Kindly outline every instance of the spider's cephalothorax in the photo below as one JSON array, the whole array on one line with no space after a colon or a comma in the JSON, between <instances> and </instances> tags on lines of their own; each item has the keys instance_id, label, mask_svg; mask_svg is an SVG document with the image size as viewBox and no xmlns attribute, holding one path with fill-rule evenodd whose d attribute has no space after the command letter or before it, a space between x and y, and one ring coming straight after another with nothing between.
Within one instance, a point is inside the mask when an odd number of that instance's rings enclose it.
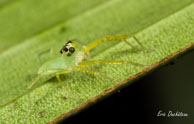
<instances>
[{"instance_id":1,"label":"spider's cephalothorax","mask_svg":"<svg viewBox=\"0 0 194 124\"><path fill-rule=\"evenodd\" d=\"M66 56L71 56L75 51L75 47L73 43L71 42L73 41L68 41L65 45L60 51L61 55L62 54L64 53L68 55Z\"/></svg>"}]
</instances>

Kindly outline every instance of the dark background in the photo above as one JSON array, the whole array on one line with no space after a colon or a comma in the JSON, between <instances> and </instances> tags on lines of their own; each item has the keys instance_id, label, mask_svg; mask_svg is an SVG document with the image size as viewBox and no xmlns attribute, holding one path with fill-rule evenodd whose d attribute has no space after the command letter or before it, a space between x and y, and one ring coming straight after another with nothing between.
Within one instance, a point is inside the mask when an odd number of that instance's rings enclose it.
<instances>
[{"instance_id":1,"label":"dark background","mask_svg":"<svg viewBox=\"0 0 194 124\"><path fill-rule=\"evenodd\" d=\"M71 117L62 122L68 124L78 124L82 123L86 124L97 123L109 123L113 122L124 123L144 123L152 124L150 123L165 124L194 124L194 51L187 54L157 70L150 74L135 82L129 86L124 88L105 99L94 105L86 109L78 114ZM186 113L190 116L186 117L157 117L157 114L160 109L167 114L170 111L175 112L177 111Z\"/></svg>"}]
</instances>

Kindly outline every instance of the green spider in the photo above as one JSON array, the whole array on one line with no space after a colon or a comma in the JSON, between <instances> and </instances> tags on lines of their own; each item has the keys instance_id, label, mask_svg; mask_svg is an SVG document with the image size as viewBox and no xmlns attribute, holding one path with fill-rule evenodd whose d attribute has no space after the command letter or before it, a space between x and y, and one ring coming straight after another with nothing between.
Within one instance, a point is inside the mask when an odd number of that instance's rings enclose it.
<instances>
[{"instance_id":1,"label":"green spider","mask_svg":"<svg viewBox=\"0 0 194 124\"><path fill-rule=\"evenodd\" d=\"M107 36L100 39L94 41L88 45L86 46L79 46L75 43L71 41L68 41L65 45L60 51L61 57L58 57L43 64L39 69L37 78L34 80L28 88L29 89L31 89L34 84L43 76L52 74L56 74L56 77L61 86L63 87L62 82L61 78L60 80L60 75L63 75L68 73L71 71L80 71L88 73L95 75L100 75L100 73L89 70L83 69L83 67L89 66L97 64L131 64L143 66L140 64L134 63L127 61L115 61L95 60L91 60L91 61L88 59L89 53L92 49L98 46L103 42L116 41L120 42L120 41L124 40L126 44L132 47L134 47L126 40L128 39L132 37L133 37L138 44L143 48L144 48L142 44L138 41L136 37L132 35L122 35L120 36Z\"/></svg>"}]
</instances>

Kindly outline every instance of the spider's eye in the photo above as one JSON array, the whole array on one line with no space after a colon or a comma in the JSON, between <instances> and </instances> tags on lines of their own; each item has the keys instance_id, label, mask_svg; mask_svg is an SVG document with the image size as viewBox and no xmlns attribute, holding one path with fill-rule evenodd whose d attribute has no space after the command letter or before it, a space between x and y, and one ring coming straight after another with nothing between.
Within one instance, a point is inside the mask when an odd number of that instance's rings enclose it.
<instances>
[{"instance_id":1,"label":"spider's eye","mask_svg":"<svg viewBox=\"0 0 194 124\"><path fill-rule=\"evenodd\" d=\"M62 55L63 53L64 52L68 52L68 48L65 47L61 49L60 52Z\"/></svg>"},{"instance_id":2,"label":"spider's eye","mask_svg":"<svg viewBox=\"0 0 194 124\"><path fill-rule=\"evenodd\" d=\"M70 47L69 50L70 53L74 53L75 49L74 47Z\"/></svg>"},{"instance_id":3,"label":"spider's eye","mask_svg":"<svg viewBox=\"0 0 194 124\"><path fill-rule=\"evenodd\" d=\"M66 52L68 51L68 48L65 47L63 50Z\"/></svg>"},{"instance_id":4,"label":"spider's eye","mask_svg":"<svg viewBox=\"0 0 194 124\"><path fill-rule=\"evenodd\" d=\"M60 50L61 55L63 52L63 50Z\"/></svg>"}]
</instances>

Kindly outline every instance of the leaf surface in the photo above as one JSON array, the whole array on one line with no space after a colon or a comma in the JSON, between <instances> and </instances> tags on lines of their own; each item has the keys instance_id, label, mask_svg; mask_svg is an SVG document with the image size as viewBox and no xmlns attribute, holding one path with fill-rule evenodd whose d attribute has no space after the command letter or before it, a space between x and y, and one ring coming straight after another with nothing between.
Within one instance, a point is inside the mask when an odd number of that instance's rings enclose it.
<instances>
[{"instance_id":1,"label":"leaf surface","mask_svg":"<svg viewBox=\"0 0 194 124\"><path fill-rule=\"evenodd\" d=\"M155 69L169 60L192 48L194 40L193 36L194 32L194 5L192 0L179 1L175 0L161 0L157 1L153 0L141 0L137 1L133 0L128 1L122 0L111 0L104 2L91 2L88 7L81 5L75 1L71 3L57 2L54 6L51 0L43 1L35 6L36 1L29 0L28 2L22 0L18 0L0 10L0 27L0 41L2 52L0 55L0 106L0 123L49 123L70 115L100 98L117 89L124 84L128 84L146 74L151 70ZM123 42L108 44L104 44L92 51L92 60L118 60L129 61L153 66L147 67L142 67L128 64L118 65L105 65L93 66L88 69L101 73L107 77L113 78L116 82L103 77L95 76L86 73L76 72L72 72L62 77L65 86L67 90L62 89L55 78L48 80L41 80L39 85L30 92L26 90L27 87L36 76L39 67L38 54L49 48L53 47L59 50L68 39L77 39L84 44L87 44L106 35L125 35L127 34L135 34L139 41L149 50L145 51L135 42L133 38L127 39L134 45L135 49L128 46ZM73 7L68 12L67 7L63 12L58 8L62 8L68 5ZM18 17L22 12L25 16ZM13 30L7 26L14 26ZM29 116L25 118L28 113L31 109ZM28 13L31 7L32 13ZM81 10L85 10L84 12L80 13ZM76 8L75 12L71 12ZM80 8L75 7L80 5ZM15 21L17 25L13 24Z\"/></svg>"}]
</instances>

